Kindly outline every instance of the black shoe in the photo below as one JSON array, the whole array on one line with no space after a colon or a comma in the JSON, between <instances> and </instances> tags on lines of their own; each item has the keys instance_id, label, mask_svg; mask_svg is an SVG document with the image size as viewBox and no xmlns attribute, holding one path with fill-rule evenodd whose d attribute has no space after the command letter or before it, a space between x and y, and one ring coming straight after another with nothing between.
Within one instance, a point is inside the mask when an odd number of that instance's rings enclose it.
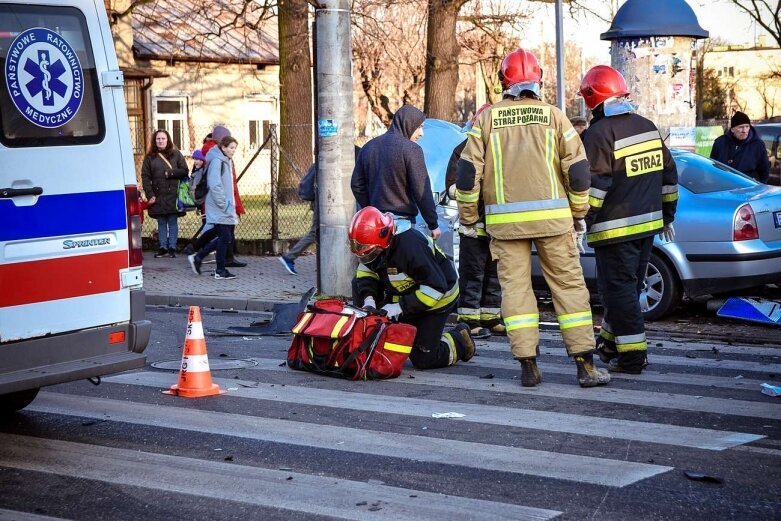
<instances>
[{"instance_id":1,"label":"black shoe","mask_svg":"<svg viewBox=\"0 0 781 521\"><path fill-rule=\"evenodd\" d=\"M491 337L491 331L487 328L478 326L470 329L470 333L473 339L483 339Z\"/></svg>"},{"instance_id":2,"label":"black shoe","mask_svg":"<svg viewBox=\"0 0 781 521\"><path fill-rule=\"evenodd\" d=\"M541 374L536 363L536 359L532 358L528 359L520 360L521 366L521 384L525 387L533 387L542 383Z\"/></svg>"},{"instance_id":3,"label":"black shoe","mask_svg":"<svg viewBox=\"0 0 781 521\"><path fill-rule=\"evenodd\" d=\"M195 253L195 250L193 245L191 244L187 244L183 250L183 254L188 255Z\"/></svg>"},{"instance_id":4,"label":"black shoe","mask_svg":"<svg viewBox=\"0 0 781 521\"><path fill-rule=\"evenodd\" d=\"M600 337L596 343L596 352L599 358L603 363L608 364L610 363L610 361L618 357L618 353L614 345L606 341Z\"/></svg>"},{"instance_id":5,"label":"black shoe","mask_svg":"<svg viewBox=\"0 0 781 521\"><path fill-rule=\"evenodd\" d=\"M238 278L233 274L226 270L225 270L220 273L216 272L214 274L214 278L218 280L228 280Z\"/></svg>"},{"instance_id":6,"label":"black shoe","mask_svg":"<svg viewBox=\"0 0 781 521\"><path fill-rule=\"evenodd\" d=\"M167 257L172 258L176 258L176 256L175 249L171 248L170 247L167 251Z\"/></svg>"},{"instance_id":7,"label":"black shoe","mask_svg":"<svg viewBox=\"0 0 781 521\"><path fill-rule=\"evenodd\" d=\"M160 248L156 254L155 252L154 258L158 258L167 257L168 255L168 250L163 248Z\"/></svg>"},{"instance_id":8,"label":"black shoe","mask_svg":"<svg viewBox=\"0 0 781 521\"><path fill-rule=\"evenodd\" d=\"M196 254L192 254L187 257L189 262L191 266L192 271L197 275L201 275L201 261L197 259Z\"/></svg>"},{"instance_id":9,"label":"black shoe","mask_svg":"<svg viewBox=\"0 0 781 521\"><path fill-rule=\"evenodd\" d=\"M604 370L595 368L593 364L593 355L590 353L583 355L575 355L574 358L577 368L577 376L578 382L581 387L593 387L606 384L610 382L610 375Z\"/></svg>"},{"instance_id":10,"label":"black shoe","mask_svg":"<svg viewBox=\"0 0 781 521\"><path fill-rule=\"evenodd\" d=\"M630 365L621 363L622 361L620 356L610 362L608 366L608 371L614 373L619 373L637 375L641 375L643 369L648 366L648 360L646 356L640 363L634 363Z\"/></svg>"},{"instance_id":11,"label":"black shoe","mask_svg":"<svg viewBox=\"0 0 781 521\"><path fill-rule=\"evenodd\" d=\"M237 267L246 267L247 263L239 261L235 259L230 259L232 260L226 260L225 266L228 267L232 267L236 268Z\"/></svg>"}]
</instances>

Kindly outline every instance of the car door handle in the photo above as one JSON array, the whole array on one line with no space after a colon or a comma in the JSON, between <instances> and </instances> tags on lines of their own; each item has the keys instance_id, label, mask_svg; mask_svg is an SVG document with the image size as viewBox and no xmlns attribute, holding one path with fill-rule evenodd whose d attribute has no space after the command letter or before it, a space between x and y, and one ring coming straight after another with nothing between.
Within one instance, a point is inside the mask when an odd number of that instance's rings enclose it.
<instances>
[{"instance_id":1,"label":"car door handle","mask_svg":"<svg viewBox=\"0 0 781 521\"><path fill-rule=\"evenodd\" d=\"M42 187L32 187L30 188L0 188L0 198L10 198L22 196L27 196L31 195L35 196L40 195L43 193Z\"/></svg>"}]
</instances>

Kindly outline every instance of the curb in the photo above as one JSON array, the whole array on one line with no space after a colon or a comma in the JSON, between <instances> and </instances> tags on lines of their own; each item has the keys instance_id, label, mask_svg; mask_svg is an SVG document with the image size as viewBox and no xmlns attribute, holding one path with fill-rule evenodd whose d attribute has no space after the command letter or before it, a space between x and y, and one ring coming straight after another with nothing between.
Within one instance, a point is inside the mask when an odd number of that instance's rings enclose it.
<instances>
[{"instance_id":1,"label":"curb","mask_svg":"<svg viewBox=\"0 0 781 521\"><path fill-rule=\"evenodd\" d=\"M287 304L298 301L246 299L226 297L195 295L171 295L151 293L147 293L145 304L148 306L157 306L182 307L194 305L206 308L232 310L265 312L269 312L273 310L275 304Z\"/></svg>"}]
</instances>

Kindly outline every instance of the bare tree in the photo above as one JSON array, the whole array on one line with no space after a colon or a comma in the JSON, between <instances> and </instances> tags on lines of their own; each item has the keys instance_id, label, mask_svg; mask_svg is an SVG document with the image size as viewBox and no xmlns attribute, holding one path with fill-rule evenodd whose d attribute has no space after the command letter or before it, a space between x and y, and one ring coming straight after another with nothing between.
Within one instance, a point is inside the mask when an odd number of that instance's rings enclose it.
<instances>
[{"instance_id":1,"label":"bare tree","mask_svg":"<svg viewBox=\"0 0 781 521\"><path fill-rule=\"evenodd\" d=\"M428 0L428 24L426 54L426 73L424 110L430 117L448 120L456 119L455 103L456 93L458 85L458 60L460 49L456 36L456 28L459 11L468 0Z\"/></svg>"},{"instance_id":2,"label":"bare tree","mask_svg":"<svg viewBox=\"0 0 781 521\"><path fill-rule=\"evenodd\" d=\"M752 19L769 33L775 40L780 47L781 45L781 0L751 0L730 0L730 2L740 9L748 14Z\"/></svg>"},{"instance_id":3,"label":"bare tree","mask_svg":"<svg viewBox=\"0 0 781 521\"><path fill-rule=\"evenodd\" d=\"M287 156L300 170L305 171L312 161L312 85L311 81L312 67L309 42L308 4L307 0L279 0L278 7L279 54L280 62L280 146L287 151ZM288 203L298 201L296 190L299 179L298 174L288 161L280 161L278 189L281 203Z\"/></svg>"},{"instance_id":4,"label":"bare tree","mask_svg":"<svg viewBox=\"0 0 781 521\"><path fill-rule=\"evenodd\" d=\"M353 24L355 29L353 37L353 56L357 86L366 99L370 111L385 125L389 125L395 110L403 104L421 105L425 74L425 62L424 43L426 36L425 13L425 0L402 0L394 2L378 0L357 0L354 6Z\"/></svg>"}]
</instances>

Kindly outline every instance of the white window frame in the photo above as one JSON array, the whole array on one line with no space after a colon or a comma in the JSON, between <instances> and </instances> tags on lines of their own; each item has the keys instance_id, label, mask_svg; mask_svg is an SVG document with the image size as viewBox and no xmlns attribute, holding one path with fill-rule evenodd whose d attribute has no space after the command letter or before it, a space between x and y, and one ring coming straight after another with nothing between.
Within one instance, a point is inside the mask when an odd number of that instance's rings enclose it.
<instances>
[{"instance_id":1,"label":"white window frame","mask_svg":"<svg viewBox=\"0 0 781 521\"><path fill-rule=\"evenodd\" d=\"M184 95L157 95L152 99L154 123L155 127L154 130L163 129L167 130L176 144L176 140L173 134L173 122L178 120L181 124L181 143L177 146L185 155L189 154L190 149L189 136L189 103L188 96ZM182 113L178 114L159 114L157 110L159 101L177 101L181 103L182 109ZM165 121L165 125L160 124Z\"/></svg>"},{"instance_id":2,"label":"white window frame","mask_svg":"<svg viewBox=\"0 0 781 521\"><path fill-rule=\"evenodd\" d=\"M277 114L278 106L277 99L272 96L261 94L251 94L245 96L245 109L248 116L246 122L247 133L246 140L248 149L254 150L256 146L261 146L267 137L267 127L277 121L278 116ZM270 104L271 112L267 113L265 118L259 117L260 111L256 104ZM250 136L253 123L257 123L257 143L252 143Z\"/></svg>"}]
</instances>

